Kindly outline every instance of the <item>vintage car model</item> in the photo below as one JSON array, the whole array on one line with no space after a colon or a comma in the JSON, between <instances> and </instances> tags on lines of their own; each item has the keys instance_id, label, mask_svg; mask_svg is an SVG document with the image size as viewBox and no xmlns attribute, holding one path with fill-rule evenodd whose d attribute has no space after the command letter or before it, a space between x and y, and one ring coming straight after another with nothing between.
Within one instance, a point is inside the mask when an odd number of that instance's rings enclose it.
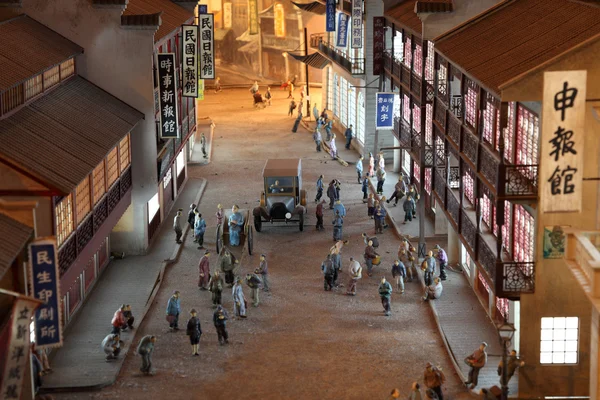
<instances>
[{"instance_id":1,"label":"vintage car model","mask_svg":"<svg viewBox=\"0 0 600 400\"><path fill-rule=\"evenodd\" d=\"M264 189L261 195L259 207L254 208L253 212L254 220L254 227L257 232L261 231L263 222L269 222L298 223L300 231L303 231L306 208L306 192L302 189L301 166L301 159L268 159L263 170Z\"/></svg>"}]
</instances>

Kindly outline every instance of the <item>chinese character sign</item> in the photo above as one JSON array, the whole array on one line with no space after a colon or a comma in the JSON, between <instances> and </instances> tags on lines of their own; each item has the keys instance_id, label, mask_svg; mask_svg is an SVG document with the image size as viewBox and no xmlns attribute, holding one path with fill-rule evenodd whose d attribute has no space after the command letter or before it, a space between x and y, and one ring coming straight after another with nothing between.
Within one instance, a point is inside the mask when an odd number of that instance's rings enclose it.
<instances>
[{"instance_id":1,"label":"chinese character sign","mask_svg":"<svg viewBox=\"0 0 600 400\"><path fill-rule=\"evenodd\" d=\"M383 62L384 40L384 35L385 17L373 17L373 31L373 75L381 75L383 72Z\"/></svg>"},{"instance_id":2,"label":"chinese character sign","mask_svg":"<svg viewBox=\"0 0 600 400\"><path fill-rule=\"evenodd\" d=\"M362 48L362 19L363 18L362 11L362 0L352 0L352 8L351 45L352 48Z\"/></svg>"},{"instance_id":3,"label":"chinese character sign","mask_svg":"<svg viewBox=\"0 0 600 400\"><path fill-rule=\"evenodd\" d=\"M232 4L231 2L227 2L223 4L223 24L225 29L229 29L232 28Z\"/></svg>"},{"instance_id":4,"label":"chinese character sign","mask_svg":"<svg viewBox=\"0 0 600 400\"><path fill-rule=\"evenodd\" d=\"M543 113L540 164L541 203L543 212L580 212L582 208L582 193L585 110L587 71L557 71L544 73Z\"/></svg>"},{"instance_id":5,"label":"chinese character sign","mask_svg":"<svg viewBox=\"0 0 600 400\"><path fill-rule=\"evenodd\" d=\"M335 32L336 29L335 24L335 22L336 0L326 0L326 31L329 32Z\"/></svg>"},{"instance_id":6,"label":"chinese character sign","mask_svg":"<svg viewBox=\"0 0 600 400\"><path fill-rule=\"evenodd\" d=\"M200 44L200 79L215 79L214 47L214 14L204 14L199 16Z\"/></svg>"},{"instance_id":7,"label":"chinese character sign","mask_svg":"<svg viewBox=\"0 0 600 400\"><path fill-rule=\"evenodd\" d=\"M376 101L377 105L376 116L376 130L385 129L393 129L393 123L394 99L394 93L385 93L381 92L376 94Z\"/></svg>"},{"instance_id":8,"label":"chinese character sign","mask_svg":"<svg viewBox=\"0 0 600 400\"><path fill-rule=\"evenodd\" d=\"M208 13L208 5L198 5L198 14L204 14Z\"/></svg>"},{"instance_id":9,"label":"chinese character sign","mask_svg":"<svg viewBox=\"0 0 600 400\"><path fill-rule=\"evenodd\" d=\"M283 4L277 2L274 6L274 26L275 36L281 38L285 37L285 13Z\"/></svg>"},{"instance_id":10,"label":"chinese character sign","mask_svg":"<svg viewBox=\"0 0 600 400\"><path fill-rule=\"evenodd\" d=\"M257 0L248 0L248 14L249 22L248 20L249 28L249 34L252 35L258 34L258 7Z\"/></svg>"},{"instance_id":11,"label":"chinese character sign","mask_svg":"<svg viewBox=\"0 0 600 400\"><path fill-rule=\"evenodd\" d=\"M5 360L0 397L7 400L12 399L17 400L21 398L21 392L23 385L23 378L29 373L26 369L30 354L30 335L29 326L33 312L40 303L27 297L18 297L14 300L9 330L8 342L6 346Z\"/></svg>"},{"instance_id":12,"label":"chinese character sign","mask_svg":"<svg viewBox=\"0 0 600 400\"><path fill-rule=\"evenodd\" d=\"M178 138L177 83L177 75L175 69L175 53L159 53L157 56L158 71L159 87L159 101L160 129L162 138Z\"/></svg>"},{"instance_id":13,"label":"chinese character sign","mask_svg":"<svg viewBox=\"0 0 600 400\"><path fill-rule=\"evenodd\" d=\"M198 59L197 55L198 43L198 25L182 25L182 32L183 43L182 48L182 67L183 71L182 76L182 93L183 97L192 97L196 98L198 95Z\"/></svg>"},{"instance_id":14,"label":"chinese character sign","mask_svg":"<svg viewBox=\"0 0 600 400\"><path fill-rule=\"evenodd\" d=\"M348 30L348 26L349 16L343 13L338 13L338 21L337 40L336 47L347 47Z\"/></svg>"}]
</instances>

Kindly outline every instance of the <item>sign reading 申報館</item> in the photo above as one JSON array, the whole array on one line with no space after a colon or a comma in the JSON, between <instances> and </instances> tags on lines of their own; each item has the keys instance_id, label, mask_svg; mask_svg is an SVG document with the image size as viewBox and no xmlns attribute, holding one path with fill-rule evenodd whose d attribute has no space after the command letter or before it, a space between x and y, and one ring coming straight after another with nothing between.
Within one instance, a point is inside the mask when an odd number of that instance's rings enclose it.
<instances>
[{"instance_id":1,"label":"sign reading \u7533\u5831\u9928","mask_svg":"<svg viewBox=\"0 0 600 400\"><path fill-rule=\"evenodd\" d=\"M580 212L582 207L582 189L584 148L586 87L587 71L556 71L544 73L543 114L540 162L541 166L540 177L542 212Z\"/></svg>"},{"instance_id":2,"label":"sign reading \u7533\u5831\u9928","mask_svg":"<svg viewBox=\"0 0 600 400\"><path fill-rule=\"evenodd\" d=\"M178 133L177 95L177 77L175 69L175 53L159 53L157 55L159 94L160 118L161 138L178 138Z\"/></svg>"},{"instance_id":3,"label":"sign reading \u7533\u5831\u9928","mask_svg":"<svg viewBox=\"0 0 600 400\"><path fill-rule=\"evenodd\" d=\"M201 68L200 77L202 79L215 79L214 44L214 18L213 14L201 14L199 17L200 45L200 70Z\"/></svg>"},{"instance_id":4,"label":"sign reading \u7533\u5831\u9928","mask_svg":"<svg viewBox=\"0 0 600 400\"><path fill-rule=\"evenodd\" d=\"M198 57L197 53L198 45L198 25L182 25L182 36L183 40L182 53L183 72L182 77L182 93L183 97L198 97Z\"/></svg>"}]
</instances>

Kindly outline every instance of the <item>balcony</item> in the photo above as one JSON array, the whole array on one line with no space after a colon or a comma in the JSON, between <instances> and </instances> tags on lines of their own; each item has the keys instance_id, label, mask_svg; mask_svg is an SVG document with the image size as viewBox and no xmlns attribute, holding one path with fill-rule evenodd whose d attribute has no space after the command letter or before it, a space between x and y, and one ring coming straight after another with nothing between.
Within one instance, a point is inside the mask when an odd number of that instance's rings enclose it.
<instances>
[{"instance_id":1,"label":"balcony","mask_svg":"<svg viewBox=\"0 0 600 400\"><path fill-rule=\"evenodd\" d=\"M270 48L277 50L286 51L284 50L292 51L298 49L300 46L300 42L299 38L295 37L287 37L283 38L274 36L276 35L263 34L261 40L262 38L262 46Z\"/></svg>"},{"instance_id":2,"label":"balcony","mask_svg":"<svg viewBox=\"0 0 600 400\"><path fill-rule=\"evenodd\" d=\"M335 45L327 41L327 35L324 33L318 33L316 34L312 34L310 38L310 43L311 47L317 50L326 57L340 66L353 75L361 75L365 74L365 58L349 58L347 54L337 49Z\"/></svg>"},{"instance_id":3,"label":"balcony","mask_svg":"<svg viewBox=\"0 0 600 400\"><path fill-rule=\"evenodd\" d=\"M567 232L565 255L566 262L575 277L592 303L597 304L600 299L600 231L588 232L575 231L571 232Z\"/></svg>"}]
</instances>

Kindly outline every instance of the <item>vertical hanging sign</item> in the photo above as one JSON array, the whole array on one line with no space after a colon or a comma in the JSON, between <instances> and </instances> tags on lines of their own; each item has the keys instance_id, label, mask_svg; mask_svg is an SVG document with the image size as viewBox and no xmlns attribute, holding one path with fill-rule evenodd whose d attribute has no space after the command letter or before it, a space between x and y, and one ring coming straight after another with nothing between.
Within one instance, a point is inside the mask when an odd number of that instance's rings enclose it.
<instances>
[{"instance_id":1,"label":"vertical hanging sign","mask_svg":"<svg viewBox=\"0 0 600 400\"><path fill-rule=\"evenodd\" d=\"M215 79L214 49L214 14L203 14L199 16L200 42L200 54L201 66L200 79Z\"/></svg>"},{"instance_id":2,"label":"vertical hanging sign","mask_svg":"<svg viewBox=\"0 0 600 400\"><path fill-rule=\"evenodd\" d=\"M182 81L183 97L198 97L198 57L197 53L198 45L198 25L182 25L182 35L183 39L182 52L182 59L183 67Z\"/></svg>"},{"instance_id":3,"label":"vertical hanging sign","mask_svg":"<svg viewBox=\"0 0 600 400\"><path fill-rule=\"evenodd\" d=\"M204 100L204 81L203 79L199 79L198 82L198 96L197 100Z\"/></svg>"},{"instance_id":4,"label":"vertical hanging sign","mask_svg":"<svg viewBox=\"0 0 600 400\"><path fill-rule=\"evenodd\" d=\"M338 21L337 40L336 47L347 47L348 30L348 26L349 16L344 13L338 13Z\"/></svg>"},{"instance_id":5,"label":"vertical hanging sign","mask_svg":"<svg viewBox=\"0 0 600 400\"><path fill-rule=\"evenodd\" d=\"M252 35L258 34L258 7L257 0L248 0L248 5L249 27L249 34Z\"/></svg>"},{"instance_id":6,"label":"vertical hanging sign","mask_svg":"<svg viewBox=\"0 0 600 400\"><path fill-rule=\"evenodd\" d=\"M542 212L580 212L582 208L582 190L584 146L585 112L587 71L555 71L544 73L543 113L540 162L541 166L540 180L542 188L541 198L542 206Z\"/></svg>"},{"instance_id":7,"label":"vertical hanging sign","mask_svg":"<svg viewBox=\"0 0 600 400\"><path fill-rule=\"evenodd\" d=\"M336 29L335 24L335 22L336 0L326 0L326 31L329 32L335 32Z\"/></svg>"},{"instance_id":8,"label":"vertical hanging sign","mask_svg":"<svg viewBox=\"0 0 600 400\"><path fill-rule=\"evenodd\" d=\"M362 0L352 0L352 16L351 33L352 31L351 40L351 48L362 48L362 21L363 17L362 12Z\"/></svg>"},{"instance_id":9,"label":"vertical hanging sign","mask_svg":"<svg viewBox=\"0 0 600 400\"><path fill-rule=\"evenodd\" d=\"M384 35L385 17L373 17L373 75L381 75L383 72L383 62L384 40Z\"/></svg>"},{"instance_id":10,"label":"vertical hanging sign","mask_svg":"<svg viewBox=\"0 0 600 400\"><path fill-rule=\"evenodd\" d=\"M32 314L40 302L24 296L20 296L15 298L13 305L12 312L8 327L9 332L7 338L5 363L2 378L2 384L0 387L0 398L5 399L21 399L23 384L23 379L26 375L26 367L30 357L30 333L29 326L31 322ZM15 293L7 292L10 294L19 295Z\"/></svg>"},{"instance_id":11,"label":"vertical hanging sign","mask_svg":"<svg viewBox=\"0 0 600 400\"><path fill-rule=\"evenodd\" d=\"M276 3L273 8L274 12L274 26L275 36L279 38L285 37L285 13L283 4L279 3Z\"/></svg>"},{"instance_id":12,"label":"vertical hanging sign","mask_svg":"<svg viewBox=\"0 0 600 400\"><path fill-rule=\"evenodd\" d=\"M41 349L58 347L62 346L62 337L60 295L58 256L56 249L56 244L54 240L43 239L29 244L29 258L30 272L29 277L32 290L32 297L41 301L42 303L35 313L35 334L37 347Z\"/></svg>"},{"instance_id":13,"label":"vertical hanging sign","mask_svg":"<svg viewBox=\"0 0 600 400\"><path fill-rule=\"evenodd\" d=\"M175 72L175 53L158 53L157 58L159 86L160 122L161 138L175 138L179 137L178 132L177 93L177 78Z\"/></svg>"},{"instance_id":14,"label":"vertical hanging sign","mask_svg":"<svg viewBox=\"0 0 600 400\"><path fill-rule=\"evenodd\" d=\"M386 93L380 92L376 94L376 130L385 129L393 129L393 118L392 118L394 107L394 93Z\"/></svg>"},{"instance_id":15,"label":"vertical hanging sign","mask_svg":"<svg viewBox=\"0 0 600 400\"><path fill-rule=\"evenodd\" d=\"M232 28L232 3L230 2L225 2L223 5L223 25L225 29L229 29Z\"/></svg>"}]
</instances>

